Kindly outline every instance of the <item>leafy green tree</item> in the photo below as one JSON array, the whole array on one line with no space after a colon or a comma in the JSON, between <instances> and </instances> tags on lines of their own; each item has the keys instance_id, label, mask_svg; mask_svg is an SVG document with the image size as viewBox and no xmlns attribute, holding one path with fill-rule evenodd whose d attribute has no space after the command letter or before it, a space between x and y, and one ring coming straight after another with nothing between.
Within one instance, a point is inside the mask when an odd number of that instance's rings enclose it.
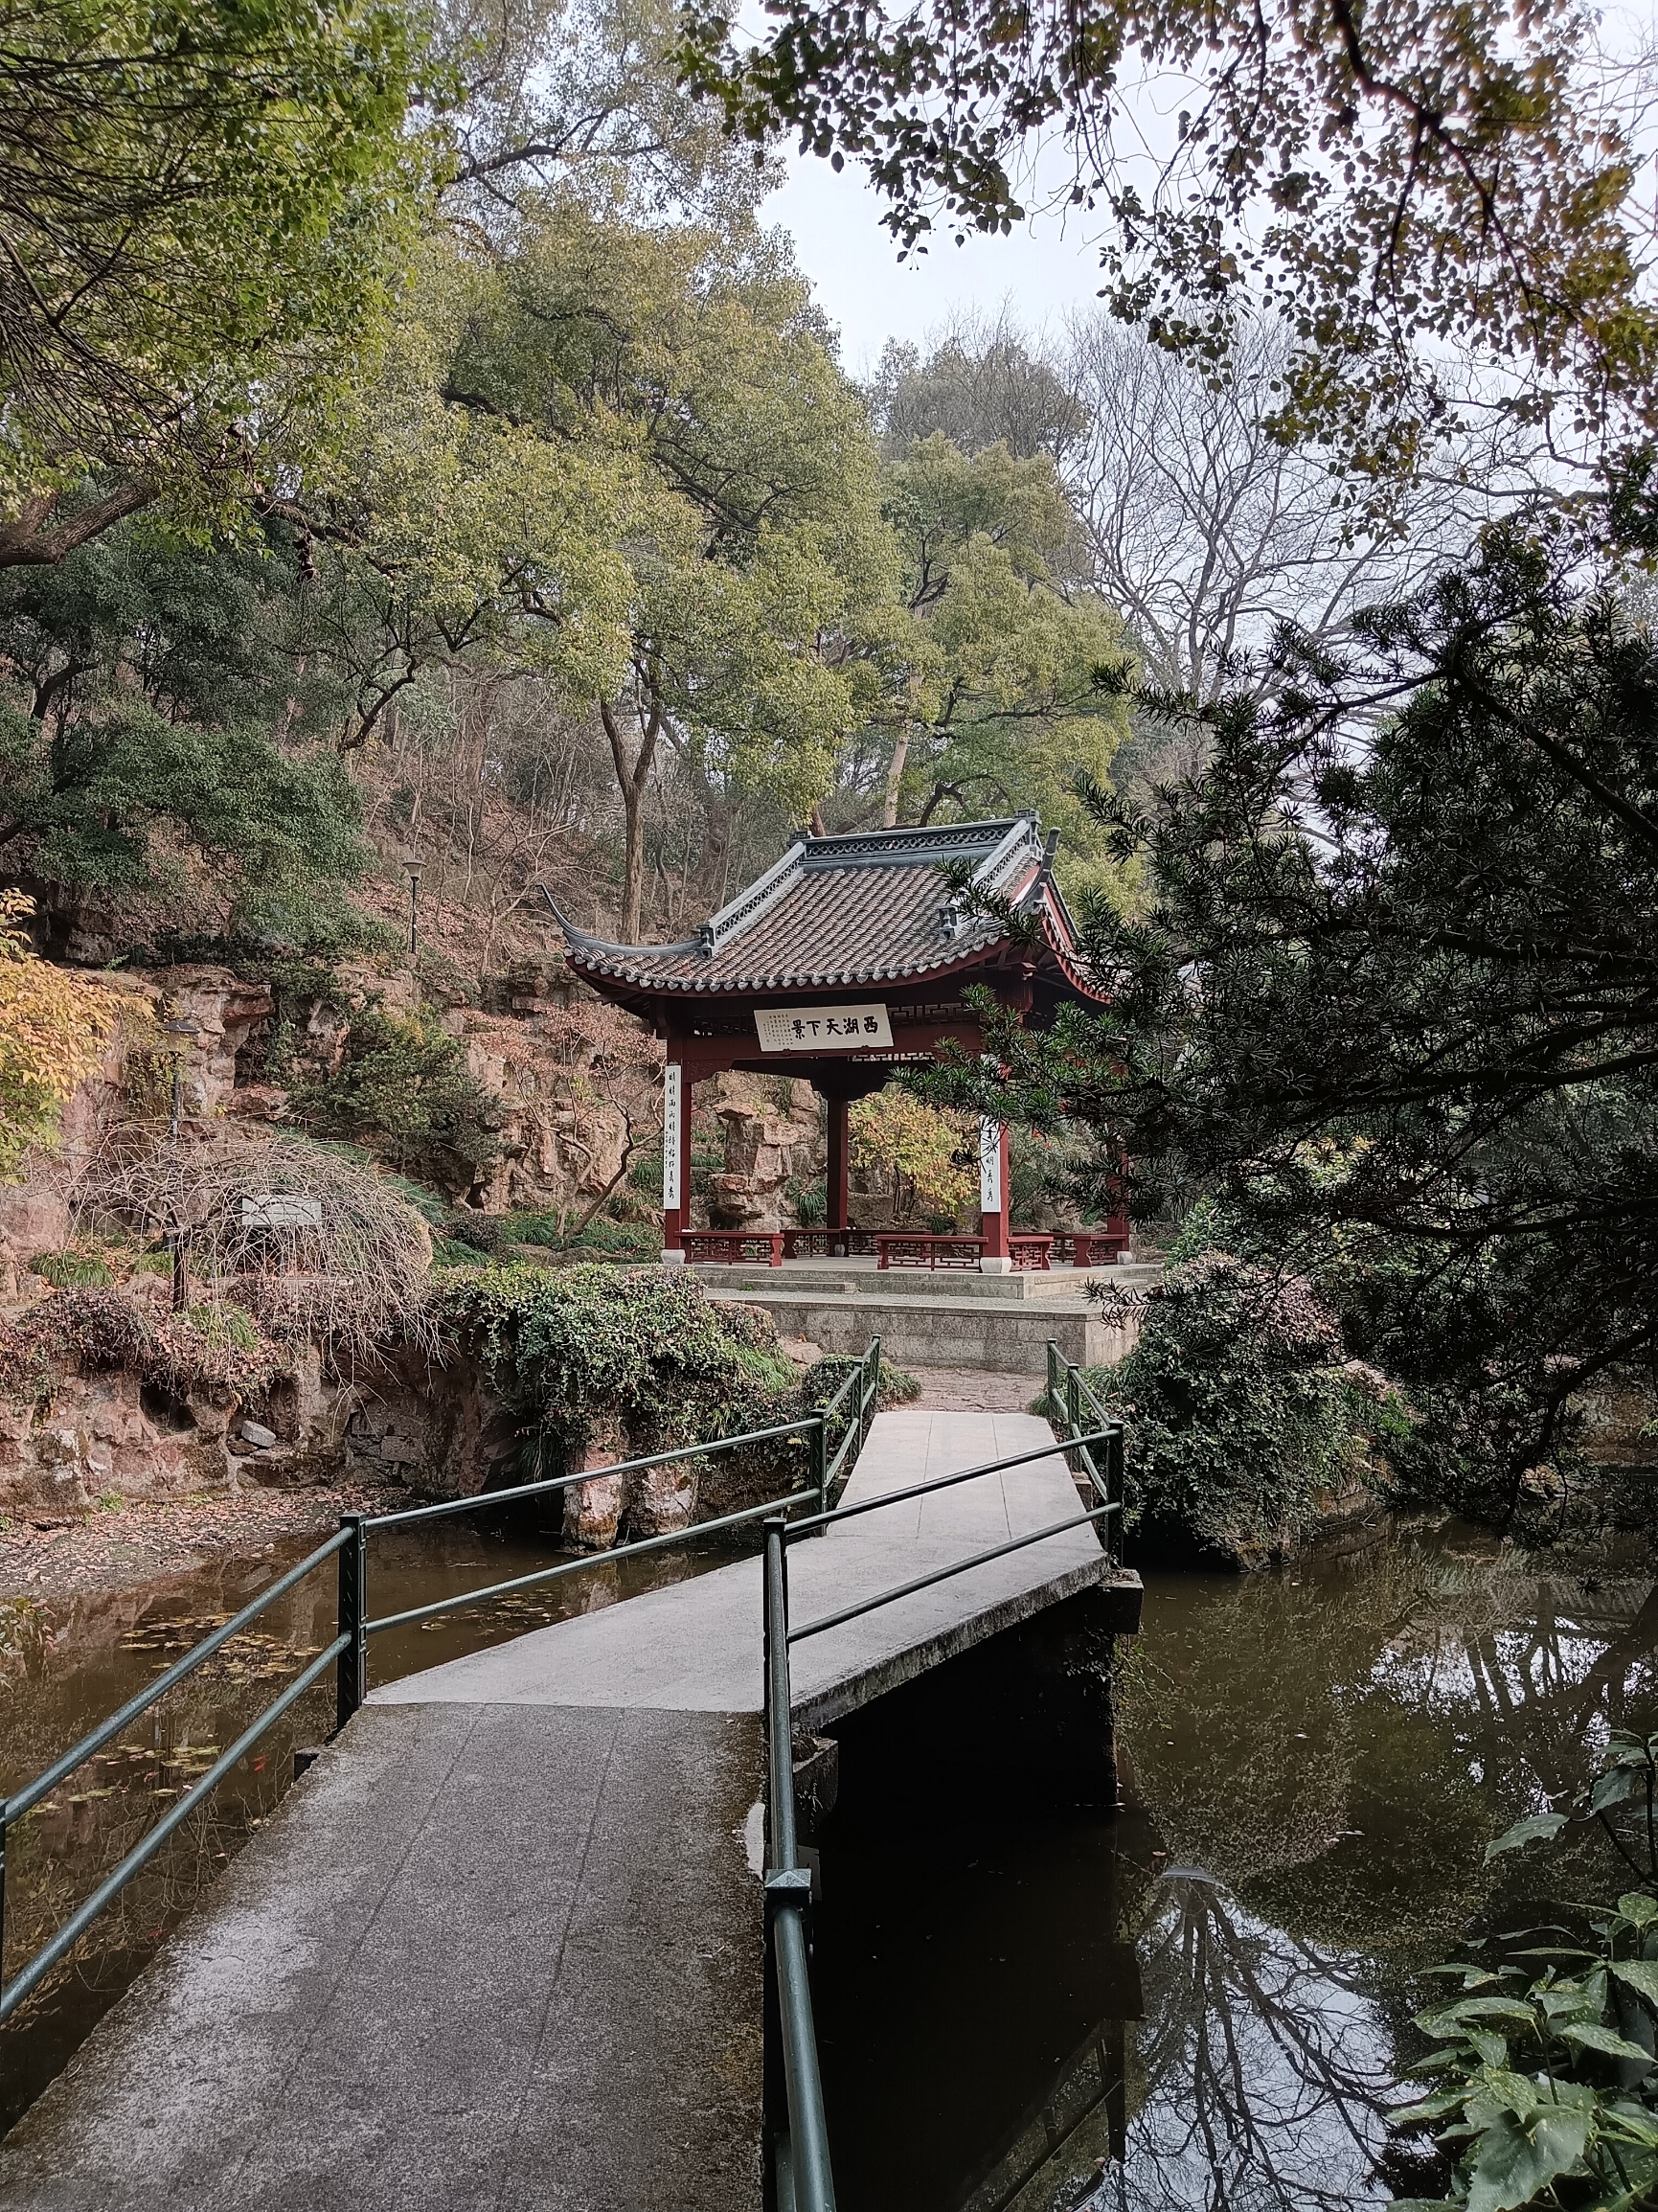
<instances>
[{"instance_id":1,"label":"leafy green tree","mask_svg":"<svg viewBox=\"0 0 1658 2212\"><path fill-rule=\"evenodd\" d=\"M52 563L161 493L197 514L217 513L326 435L331 403L357 378L391 285L407 255L425 157L409 110L426 88L419 13L375 0L328 0L309 8L214 0L11 0L0 23L0 191L8 246L0 266L0 566Z\"/></svg>"},{"instance_id":2,"label":"leafy green tree","mask_svg":"<svg viewBox=\"0 0 1658 2212\"><path fill-rule=\"evenodd\" d=\"M890 459L901 462L915 442L940 431L967 455L1001 443L1020 461L1047 453L1059 467L1089 432L1087 412L1053 364L1033 349L1025 334L1005 311L991 322L966 315L955 321L925 355L911 342L888 339L868 391L872 413Z\"/></svg>"},{"instance_id":3,"label":"leafy green tree","mask_svg":"<svg viewBox=\"0 0 1658 2212\"><path fill-rule=\"evenodd\" d=\"M335 751L321 739L341 708L337 686L300 666L302 581L290 547L199 548L128 523L53 566L14 572L0 583L0 870L79 890L153 895L190 880L226 914L324 903L365 864L357 794Z\"/></svg>"},{"instance_id":4,"label":"leafy green tree","mask_svg":"<svg viewBox=\"0 0 1658 2212\"><path fill-rule=\"evenodd\" d=\"M886 585L894 563L879 512L874 452L859 399L831 360L803 284L770 240L683 224L631 225L601 218L571 193L521 207L511 251L486 257L434 244L395 342L394 367L362 436L356 478L341 487L333 527L361 591L385 594L387 627L400 640L380 696L387 698L425 662L446 657L537 669L601 720L613 757L625 823L624 935L637 934L644 881L644 795L669 749L707 789L722 783L769 793L797 820L829 789L840 742L874 688L863 662L841 648L857 609Z\"/></svg>"},{"instance_id":5,"label":"leafy green tree","mask_svg":"<svg viewBox=\"0 0 1658 2212\"><path fill-rule=\"evenodd\" d=\"M881 677L882 693L852 755L851 781L854 792L876 785L883 822L980 817L1027 806L1061 831L1072 882L1106 879L1102 838L1074 791L1079 771L1102 780L1128 727L1124 703L1100 687L1099 669L1124 660L1129 645L1120 617L1076 580L1076 522L1046 455L1017 461L1002 443L968 456L936 431L889 472L885 507L901 565L897 594L867 614L858 645Z\"/></svg>"},{"instance_id":6,"label":"leafy green tree","mask_svg":"<svg viewBox=\"0 0 1658 2212\"><path fill-rule=\"evenodd\" d=\"M1204 1187L1223 1193L1255 1255L1317 1277L1342 1312L1350 1348L1403 1380L1436 1417L1422 1465L1441 1494L1487 1511L1512 1511L1528 1469L1572 1449L1574 1396L1613 1368L1655 1374L1658 1073L1658 661L1647 627L1616 597L1581 598L1538 552L1500 537L1416 601L1365 617L1346 653L1283 637L1271 703L1236 696L1201 712L1214 760L1141 819L1098 788L1090 796L1124 853L1146 855L1151 893L1146 911L1124 921L1097 901L1087 916L1088 959L1115 1003L1106 1017L1067 1016L1044 1038L1002 1021L991 1043L1011 1070L1004 1086L963 1065L942 1086L949 1099L1051 1128L1066 1110L1100 1138L1088 1181L1103 1190L1125 1144L1134 1167L1137 1211L1155 1214Z\"/></svg>"},{"instance_id":7,"label":"leafy green tree","mask_svg":"<svg viewBox=\"0 0 1658 2212\"><path fill-rule=\"evenodd\" d=\"M860 160L893 204L889 223L907 248L926 239L938 212L957 227L1006 232L1022 215L1011 177L1035 129L1056 121L1076 157L1075 200L1103 212L1106 294L1116 313L1218 369L1246 314L1269 305L1295 332L1275 421L1286 434L1316 429L1369 473L1413 469L1443 406L1434 355L1473 358L1491 374L1490 397L1568 438L1606 431L1643 441L1653 423L1658 331L1641 245L1639 72L1617 78L1596 51L1596 17L1571 6L1368 7L1303 0L1274 11L1219 12L1196 0L1008 10L987 0L847 12L815 0L779 0L762 40L733 36L731 9L710 0L693 12L689 57L694 80L722 94L736 127L760 142L782 125L818 155ZM1136 88L1171 80L1191 88L1166 157L1147 151Z\"/></svg>"},{"instance_id":8,"label":"leafy green tree","mask_svg":"<svg viewBox=\"0 0 1658 2212\"><path fill-rule=\"evenodd\" d=\"M948 1220L952 1227L961 1212L977 1197L977 1180L971 1165L972 1143L958 1117L943 1115L901 1088L890 1087L854 1103L849 1116L852 1165L875 1175L890 1188L892 1220L897 1223L920 1216L929 1220Z\"/></svg>"}]
</instances>

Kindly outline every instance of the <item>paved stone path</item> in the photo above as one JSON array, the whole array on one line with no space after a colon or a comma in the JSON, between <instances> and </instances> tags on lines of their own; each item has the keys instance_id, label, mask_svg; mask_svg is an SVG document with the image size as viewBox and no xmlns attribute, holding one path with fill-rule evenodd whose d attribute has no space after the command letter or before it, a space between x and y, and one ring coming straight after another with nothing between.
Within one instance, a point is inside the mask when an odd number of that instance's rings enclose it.
<instances>
[{"instance_id":1,"label":"paved stone path","mask_svg":"<svg viewBox=\"0 0 1658 2212\"><path fill-rule=\"evenodd\" d=\"M910 1402L910 1410L1024 1412L1045 1386L1043 1379L1018 1374L919 1366L908 1370L921 1386L919 1397Z\"/></svg>"},{"instance_id":2,"label":"paved stone path","mask_svg":"<svg viewBox=\"0 0 1658 2212\"><path fill-rule=\"evenodd\" d=\"M750 1856L761 1779L760 1563L752 1558L380 1689L1 2147L0 2205L22 2212L760 2212L761 1897ZM797 1713L819 1722L1075 1589L1114 1579L1090 1531L1040 1542L799 1648ZM791 1596L800 1621L1076 1511L1076 1491L1057 1456L852 1522L791 1550ZM1046 1426L1021 1415L910 1411L878 1416L848 1499L1052 1441ZM1138 1579L1122 1577L1123 1627L1138 1617Z\"/></svg>"}]
</instances>

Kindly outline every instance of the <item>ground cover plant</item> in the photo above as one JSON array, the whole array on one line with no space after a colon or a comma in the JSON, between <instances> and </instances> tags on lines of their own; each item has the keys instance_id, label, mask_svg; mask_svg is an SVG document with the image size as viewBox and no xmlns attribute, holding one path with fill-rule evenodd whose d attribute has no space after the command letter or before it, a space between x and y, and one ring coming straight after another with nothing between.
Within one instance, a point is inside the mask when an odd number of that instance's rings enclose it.
<instances>
[{"instance_id":1,"label":"ground cover plant","mask_svg":"<svg viewBox=\"0 0 1658 2212\"><path fill-rule=\"evenodd\" d=\"M1579 1828L1599 1828L1634 1887L1602 1904L1561 1909L1567 1924L1529 1927L1477 1940L1465 1961L1437 1970L1450 1989L1413 2023L1432 2047L1410 2069L1429 2092L1389 2118L1396 2131L1431 2131L1456 2170L1445 2197L1406 2201L1415 2212L1446 2202L1487 2212L1534 2206L1635 2212L1658 2195L1658 1835L1655 1824L1658 1740L1614 1730L1593 1778L1566 1809L1529 1815L1488 1846L1488 1858Z\"/></svg>"}]
</instances>

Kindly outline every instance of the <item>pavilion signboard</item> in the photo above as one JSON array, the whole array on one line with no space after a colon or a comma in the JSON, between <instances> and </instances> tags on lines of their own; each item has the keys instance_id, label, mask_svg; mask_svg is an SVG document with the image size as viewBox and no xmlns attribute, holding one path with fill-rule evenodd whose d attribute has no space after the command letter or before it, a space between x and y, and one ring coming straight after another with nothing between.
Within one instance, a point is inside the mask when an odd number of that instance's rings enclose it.
<instances>
[{"instance_id":1,"label":"pavilion signboard","mask_svg":"<svg viewBox=\"0 0 1658 2212\"><path fill-rule=\"evenodd\" d=\"M818 1005L755 1010L755 1019L761 1051L818 1053L848 1049L892 1049L893 1039L888 1009L883 1002L824 1006Z\"/></svg>"}]
</instances>

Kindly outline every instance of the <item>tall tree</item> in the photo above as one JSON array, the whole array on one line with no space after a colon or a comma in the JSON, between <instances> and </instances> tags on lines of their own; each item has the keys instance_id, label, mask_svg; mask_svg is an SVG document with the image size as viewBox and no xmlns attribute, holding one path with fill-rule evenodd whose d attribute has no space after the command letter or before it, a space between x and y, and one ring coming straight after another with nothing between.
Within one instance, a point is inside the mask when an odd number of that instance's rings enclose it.
<instances>
[{"instance_id":1,"label":"tall tree","mask_svg":"<svg viewBox=\"0 0 1658 2212\"><path fill-rule=\"evenodd\" d=\"M867 396L889 460L902 461L915 442L940 432L969 456L999 443L1018 461L1047 454L1059 467L1087 429L1088 416L1059 369L1034 348L1006 310L992 318L961 314L930 341L927 353L907 341L888 340Z\"/></svg>"},{"instance_id":2,"label":"tall tree","mask_svg":"<svg viewBox=\"0 0 1658 2212\"><path fill-rule=\"evenodd\" d=\"M510 250L474 254L435 239L397 335L397 376L385 384L329 522L343 566L383 600L395 644L363 724L421 665L443 659L535 667L602 722L615 765L624 838L623 932L637 933L643 905L645 797L668 749L717 810L721 786L769 792L797 822L829 791L838 745L873 685L862 662L837 647L858 605L886 587L893 560L879 512L875 457L860 400L831 360L804 285L772 241L741 226L731 236L688 223L635 225L595 216L578 194L560 194L521 208Z\"/></svg>"},{"instance_id":3,"label":"tall tree","mask_svg":"<svg viewBox=\"0 0 1658 2212\"><path fill-rule=\"evenodd\" d=\"M444 215L501 240L511 237L519 210L551 191L579 191L595 210L645 222L677 213L725 228L749 217L781 178L780 165L726 136L718 103L689 89L676 67L677 15L667 0L446 0L439 11L439 44L461 79L442 198Z\"/></svg>"},{"instance_id":4,"label":"tall tree","mask_svg":"<svg viewBox=\"0 0 1658 2212\"><path fill-rule=\"evenodd\" d=\"M1206 710L1214 760L1143 819L1099 791L1095 806L1149 862L1150 905L1125 922L1097 902L1087 920L1088 959L1115 1006L1102 1021L1072 1019L1046 1041L1004 1025L994 1044L1012 1073L1005 1087L964 1066L944 1085L949 1100L1044 1125L1064 1106L1099 1132L1095 1177L1112 1176L1126 1143L1145 1212L1205 1187L1220 1194L1252 1248L1322 1278L1343 1309L1351 1348L1418 1386L1436 1412L1442 1478L1463 1501L1511 1506L1524 1470L1569 1446L1574 1394L1625 1362L1658 1381L1658 1160L1650 1134L1658 1109L1658 661L1650 633L1615 596L1581 598L1537 551L1498 537L1470 564L1402 605L1364 617L1342 651L1283 638L1271 697L1234 696Z\"/></svg>"},{"instance_id":5,"label":"tall tree","mask_svg":"<svg viewBox=\"0 0 1658 2212\"><path fill-rule=\"evenodd\" d=\"M1225 360L1240 315L1275 308L1293 335L1275 417L1287 433L1316 429L1374 477L1409 472L1442 406L1439 362L1470 359L1489 370L1493 398L1594 454L1599 440L1644 442L1658 417L1658 326L1643 245L1647 217L1636 194L1643 92L1639 67L1616 74L1602 64L1589 11L1504 0L1485 9L1297 0L1276 10L1218 11L1199 0L1116 0L1082 13L1057 0L1015 11L983 0L846 11L819 0L779 0L763 39L737 37L723 0L695 11L689 55L698 80L722 93L736 127L761 141L783 125L816 154L859 160L893 204L889 222L907 247L925 240L940 214L957 228L1006 232L1022 214L1011 180L1034 130L1057 122L1075 157L1075 203L1102 213L1106 295L1114 313L1215 368ZM1166 99L1171 83L1188 95L1170 133Z\"/></svg>"},{"instance_id":6,"label":"tall tree","mask_svg":"<svg viewBox=\"0 0 1658 2212\"><path fill-rule=\"evenodd\" d=\"M1103 312L1074 319L1062 344L1065 380L1086 427L1066 457L1065 479L1083 529L1095 580L1125 613L1139 644L1148 682L1208 702L1237 684L1242 655L1263 656L1280 623L1292 622L1309 639L1336 638L1362 605L1405 596L1483 521L1535 495L1539 482L1524 438L1446 441L1418 473L1405 509L1384 522L1365 516L1363 496L1317 452L1284 444L1270 422L1292 347L1285 327L1269 319L1241 329L1219 375L1209 376Z\"/></svg>"},{"instance_id":7,"label":"tall tree","mask_svg":"<svg viewBox=\"0 0 1658 2212\"><path fill-rule=\"evenodd\" d=\"M328 0L303 10L215 0L11 0L0 21L0 566L51 563L161 494L199 515L216 513L315 442L331 399L354 378L409 243L423 158L408 117L424 85L420 17L384 0Z\"/></svg>"},{"instance_id":8,"label":"tall tree","mask_svg":"<svg viewBox=\"0 0 1658 2212\"><path fill-rule=\"evenodd\" d=\"M936 431L888 472L885 510L901 566L896 603L870 612L860 649L881 678L879 703L853 741L838 805L857 818L877 810L882 822L980 817L1011 808L1032 807L1062 831L1074 882L1104 856L1102 837L1074 790L1079 770L1102 779L1128 725L1123 701L1100 689L1099 670L1129 655L1128 637L1116 611L1077 580L1077 523L1047 455L1018 461L999 443L969 457Z\"/></svg>"}]
</instances>

